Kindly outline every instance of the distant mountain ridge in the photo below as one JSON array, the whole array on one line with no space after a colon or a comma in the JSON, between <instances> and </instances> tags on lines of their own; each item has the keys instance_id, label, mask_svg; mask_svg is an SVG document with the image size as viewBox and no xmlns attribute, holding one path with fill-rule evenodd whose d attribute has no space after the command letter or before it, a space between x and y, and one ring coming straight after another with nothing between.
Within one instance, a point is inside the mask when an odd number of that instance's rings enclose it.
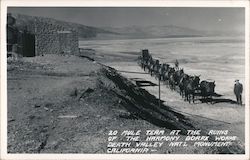
<instances>
[{"instance_id":1,"label":"distant mountain ridge","mask_svg":"<svg viewBox=\"0 0 250 160\"><path fill-rule=\"evenodd\" d=\"M10 14L16 18L16 25L19 29L23 29L26 27L32 26L36 21L38 21L52 25L59 26L62 28L70 30L73 30L77 32L80 38L92 38L98 36L96 35L100 33L105 34L116 34L109 31L104 30L104 29L88 26L76 23L62 21L51 18L40 17L36 16L31 16L19 14Z\"/></svg>"},{"instance_id":2,"label":"distant mountain ridge","mask_svg":"<svg viewBox=\"0 0 250 160\"><path fill-rule=\"evenodd\" d=\"M69 22L58 20L51 18L35 16L31 16L19 14L12 14L16 19L16 26L19 28L25 28L25 26L32 26L36 20L45 23L47 23L51 25L60 26L60 28L64 28L66 30L72 30L77 31L80 39L118 39L151 38L168 38L191 37L213 36L238 35L240 33L228 32L203 31L200 30L192 29L191 28L172 25L159 26L155 25L147 26L138 26L132 25L134 26L116 27L95 27L81 24L77 23Z\"/></svg>"},{"instance_id":3,"label":"distant mountain ridge","mask_svg":"<svg viewBox=\"0 0 250 160\"><path fill-rule=\"evenodd\" d=\"M121 28L115 27L107 27L103 29L125 35L133 37L141 37L141 38L145 37L150 37L155 38L155 37L159 38L170 37L190 37L203 36L206 34L203 32L192 29L184 27L174 26L175 25L158 26L153 25L151 26L137 26L119 27Z\"/></svg>"}]
</instances>

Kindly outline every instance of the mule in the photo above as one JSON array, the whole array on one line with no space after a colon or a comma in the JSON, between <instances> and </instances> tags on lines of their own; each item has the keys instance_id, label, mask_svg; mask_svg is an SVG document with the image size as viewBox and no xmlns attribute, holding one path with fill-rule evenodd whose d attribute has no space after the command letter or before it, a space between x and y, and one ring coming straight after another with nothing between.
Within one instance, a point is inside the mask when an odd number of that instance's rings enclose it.
<instances>
[{"instance_id":1,"label":"mule","mask_svg":"<svg viewBox=\"0 0 250 160\"><path fill-rule=\"evenodd\" d=\"M189 75L185 74L183 74L183 75L179 82L179 88L180 92L179 92L183 99L185 96L185 91L184 93L185 89L185 84L186 86L187 82L189 79L190 78Z\"/></svg>"},{"instance_id":2,"label":"mule","mask_svg":"<svg viewBox=\"0 0 250 160\"><path fill-rule=\"evenodd\" d=\"M195 101L195 91L199 89L199 83L200 79L199 76L191 76L186 82L184 85L185 99L187 101L190 103L192 99L193 104Z\"/></svg>"}]
</instances>

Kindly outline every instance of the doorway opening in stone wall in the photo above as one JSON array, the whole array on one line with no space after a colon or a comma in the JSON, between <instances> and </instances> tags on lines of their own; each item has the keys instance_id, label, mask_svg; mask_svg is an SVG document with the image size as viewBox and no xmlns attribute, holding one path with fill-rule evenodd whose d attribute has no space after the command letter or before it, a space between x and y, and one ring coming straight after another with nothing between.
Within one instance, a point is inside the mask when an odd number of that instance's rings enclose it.
<instances>
[{"instance_id":1,"label":"doorway opening in stone wall","mask_svg":"<svg viewBox=\"0 0 250 160\"><path fill-rule=\"evenodd\" d=\"M24 32L22 35L22 52L24 57L34 57L35 55L35 35L33 34L28 33Z\"/></svg>"}]
</instances>

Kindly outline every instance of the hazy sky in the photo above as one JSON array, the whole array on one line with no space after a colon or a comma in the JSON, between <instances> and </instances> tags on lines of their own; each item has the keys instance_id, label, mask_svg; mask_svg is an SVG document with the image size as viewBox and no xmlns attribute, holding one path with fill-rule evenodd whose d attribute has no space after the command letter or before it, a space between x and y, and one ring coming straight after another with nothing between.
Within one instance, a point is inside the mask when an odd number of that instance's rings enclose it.
<instances>
[{"instance_id":1,"label":"hazy sky","mask_svg":"<svg viewBox=\"0 0 250 160\"><path fill-rule=\"evenodd\" d=\"M53 8L55 7L33 8L35 7L30 8L12 7L13 8L8 8L8 12L17 13L35 16L51 17L60 20L80 23L86 25L99 27L104 26L111 26L115 27L136 25L140 26L142 25L146 26L153 25L177 25L179 26L202 30L219 30L217 31L226 30L243 30L244 26L244 8L192 8L168 7L154 8L156 7L144 8L146 7L140 8L136 7L132 8L119 8L115 7L111 8L105 7L89 7L85 8L81 7L77 8Z\"/></svg>"}]
</instances>

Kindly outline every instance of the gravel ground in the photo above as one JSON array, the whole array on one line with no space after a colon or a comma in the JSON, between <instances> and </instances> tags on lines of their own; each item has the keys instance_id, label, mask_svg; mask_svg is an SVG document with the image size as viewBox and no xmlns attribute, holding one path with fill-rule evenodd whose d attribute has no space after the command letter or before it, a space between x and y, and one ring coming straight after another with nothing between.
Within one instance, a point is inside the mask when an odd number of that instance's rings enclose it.
<instances>
[{"instance_id":1,"label":"gravel ground","mask_svg":"<svg viewBox=\"0 0 250 160\"><path fill-rule=\"evenodd\" d=\"M129 93L125 86L133 86L133 95L146 95L149 97L140 97L146 103L151 100L156 101L155 97L148 94L148 92L137 87L126 78L120 77L120 81L115 81L111 75L107 76L107 70L103 71L102 66L97 63L84 58L73 56L46 55L41 57L25 58L15 61L8 61L8 148L8 153L106 153L108 133L111 129L120 132L125 129L130 130L164 129L168 134L171 131L169 127L160 126L154 123L154 119L158 118L155 109L159 109L155 103L150 104L148 109L143 113L149 113L153 115L150 119L138 113L139 110L131 110L132 104L137 107L144 107ZM237 140L237 144L231 147L227 148L168 147L166 144L159 148L154 153L233 153L243 153L244 144ZM184 126L190 123L192 127L199 129L207 129L213 126L218 129L220 125L227 129L227 127L212 120L205 119L200 117L184 116L168 109L173 105L168 103L166 106L168 110L164 115L170 118L181 116L180 120L176 120L175 126L181 126L180 129L186 129L191 126ZM174 105L181 107L184 102L179 102ZM124 57L119 58L115 57L121 61ZM181 139L186 138L181 134ZM117 78L116 73L113 77ZM186 105L185 109L189 108ZM181 109L177 107L174 109Z\"/></svg>"}]
</instances>

